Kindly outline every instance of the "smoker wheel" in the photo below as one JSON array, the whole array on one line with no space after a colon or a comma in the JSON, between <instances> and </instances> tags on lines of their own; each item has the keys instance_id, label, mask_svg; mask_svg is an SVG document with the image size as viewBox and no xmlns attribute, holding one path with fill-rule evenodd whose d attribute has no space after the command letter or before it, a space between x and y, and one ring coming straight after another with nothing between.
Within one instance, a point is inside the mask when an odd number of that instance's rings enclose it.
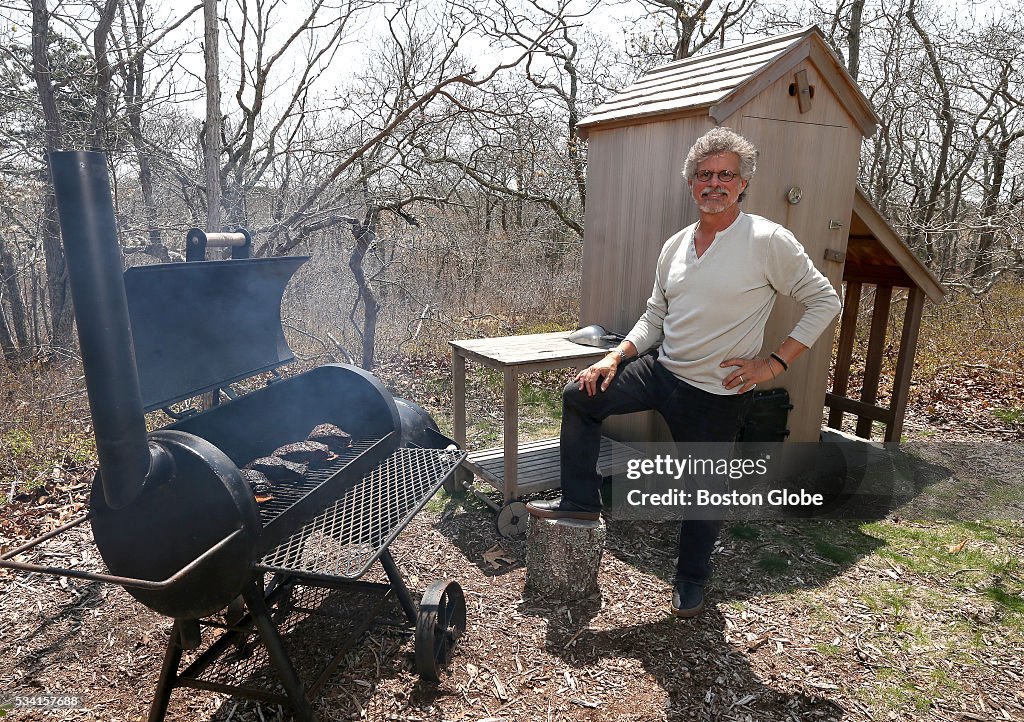
<instances>
[{"instance_id":1,"label":"smoker wheel","mask_svg":"<svg viewBox=\"0 0 1024 722\"><path fill-rule=\"evenodd\" d=\"M496 518L496 527L500 536L508 538L525 533L528 528L528 512L524 503L517 501L512 501L502 506Z\"/></svg>"},{"instance_id":2,"label":"smoker wheel","mask_svg":"<svg viewBox=\"0 0 1024 722\"><path fill-rule=\"evenodd\" d=\"M446 493L451 496L462 495L466 493L469 484L472 484L475 476L461 465L455 468L453 473L446 478L443 483L443 488Z\"/></svg>"},{"instance_id":3,"label":"smoker wheel","mask_svg":"<svg viewBox=\"0 0 1024 722\"><path fill-rule=\"evenodd\" d=\"M415 658L417 671L423 680L438 682L442 671L449 665L455 645L466 628L466 604L463 590L457 582L450 580L437 580L422 595L418 614L415 638Z\"/></svg>"}]
</instances>

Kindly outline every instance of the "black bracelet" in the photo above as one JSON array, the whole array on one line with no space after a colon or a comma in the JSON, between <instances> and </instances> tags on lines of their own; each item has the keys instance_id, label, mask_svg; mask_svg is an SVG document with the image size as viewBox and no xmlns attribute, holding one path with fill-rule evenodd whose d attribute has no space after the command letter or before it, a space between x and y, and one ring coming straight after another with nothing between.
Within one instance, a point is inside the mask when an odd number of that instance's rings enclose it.
<instances>
[{"instance_id":1,"label":"black bracelet","mask_svg":"<svg viewBox=\"0 0 1024 722\"><path fill-rule=\"evenodd\" d=\"M773 352L770 355L770 357L780 363L783 368L784 372L788 371L789 367L788 363L780 356L777 353Z\"/></svg>"}]
</instances>

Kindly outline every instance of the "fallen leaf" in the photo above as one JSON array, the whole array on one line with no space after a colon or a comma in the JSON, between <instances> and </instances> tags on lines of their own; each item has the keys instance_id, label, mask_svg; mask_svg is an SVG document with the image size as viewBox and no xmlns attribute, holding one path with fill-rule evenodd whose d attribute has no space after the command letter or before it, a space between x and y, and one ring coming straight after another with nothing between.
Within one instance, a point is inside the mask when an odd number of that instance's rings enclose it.
<instances>
[{"instance_id":1,"label":"fallen leaf","mask_svg":"<svg viewBox=\"0 0 1024 722\"><path fill-rule=\"evenodd\" d=\"M509 556L507 551L502 548L500 544L497 544L492 547L483 553L483 560L494 569L501 568L499 562L503 562L510 565L515 563L516 559Z\"/></svg>"}]
</instances>

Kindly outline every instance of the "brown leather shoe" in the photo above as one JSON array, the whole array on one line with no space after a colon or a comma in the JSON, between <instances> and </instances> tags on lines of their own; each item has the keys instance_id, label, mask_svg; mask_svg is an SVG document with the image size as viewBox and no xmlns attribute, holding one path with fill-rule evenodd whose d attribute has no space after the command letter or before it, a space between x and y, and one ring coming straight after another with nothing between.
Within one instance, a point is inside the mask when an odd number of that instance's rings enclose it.
<instances>
[{"instance_id":1,"label":"brown leather shoe","mask_svg":"<svg viewBox=\"0 0 1024 722\"><path fill-rule=\"evenodd\" d=\"M674 616L682 618L690 618L698 616L704 610L704 587L700 584L684 581L675 583L670 611Z\"/></svg>"},{"instance_id":2,"label":"brown leather shoe","mask_svg":"<svg viewBox=\"0 0 1024 722\"><path fill-rule=\"evenodd\" d=\"M598 521L600 517L600 511L591 511L583 510L568 502L563 501L560 497L555 499L531 501L526 504L527 511L535 517L547 519L569 519L589 521Z\"/></svg>"}]
</instances>

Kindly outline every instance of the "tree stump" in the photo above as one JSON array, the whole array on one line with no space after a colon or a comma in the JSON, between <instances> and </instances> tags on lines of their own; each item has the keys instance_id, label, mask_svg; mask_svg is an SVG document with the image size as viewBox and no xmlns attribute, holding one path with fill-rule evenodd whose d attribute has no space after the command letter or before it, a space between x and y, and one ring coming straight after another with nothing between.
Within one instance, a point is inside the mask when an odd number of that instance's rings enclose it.
<instances>
[{"instance_id":1,"label":"tree stump","mask_svg":"<svg viewBox=\"0 0 1024 722\"><path fill-rule=\"evenodd\" d=\"M559 520L544 519L531 516L529 528L526 559L527 573L524 596L562 602L579 601L598 594L598 575L606 534L606 526L603 519L597 521Z\"/></svg>"}]
</instances>

